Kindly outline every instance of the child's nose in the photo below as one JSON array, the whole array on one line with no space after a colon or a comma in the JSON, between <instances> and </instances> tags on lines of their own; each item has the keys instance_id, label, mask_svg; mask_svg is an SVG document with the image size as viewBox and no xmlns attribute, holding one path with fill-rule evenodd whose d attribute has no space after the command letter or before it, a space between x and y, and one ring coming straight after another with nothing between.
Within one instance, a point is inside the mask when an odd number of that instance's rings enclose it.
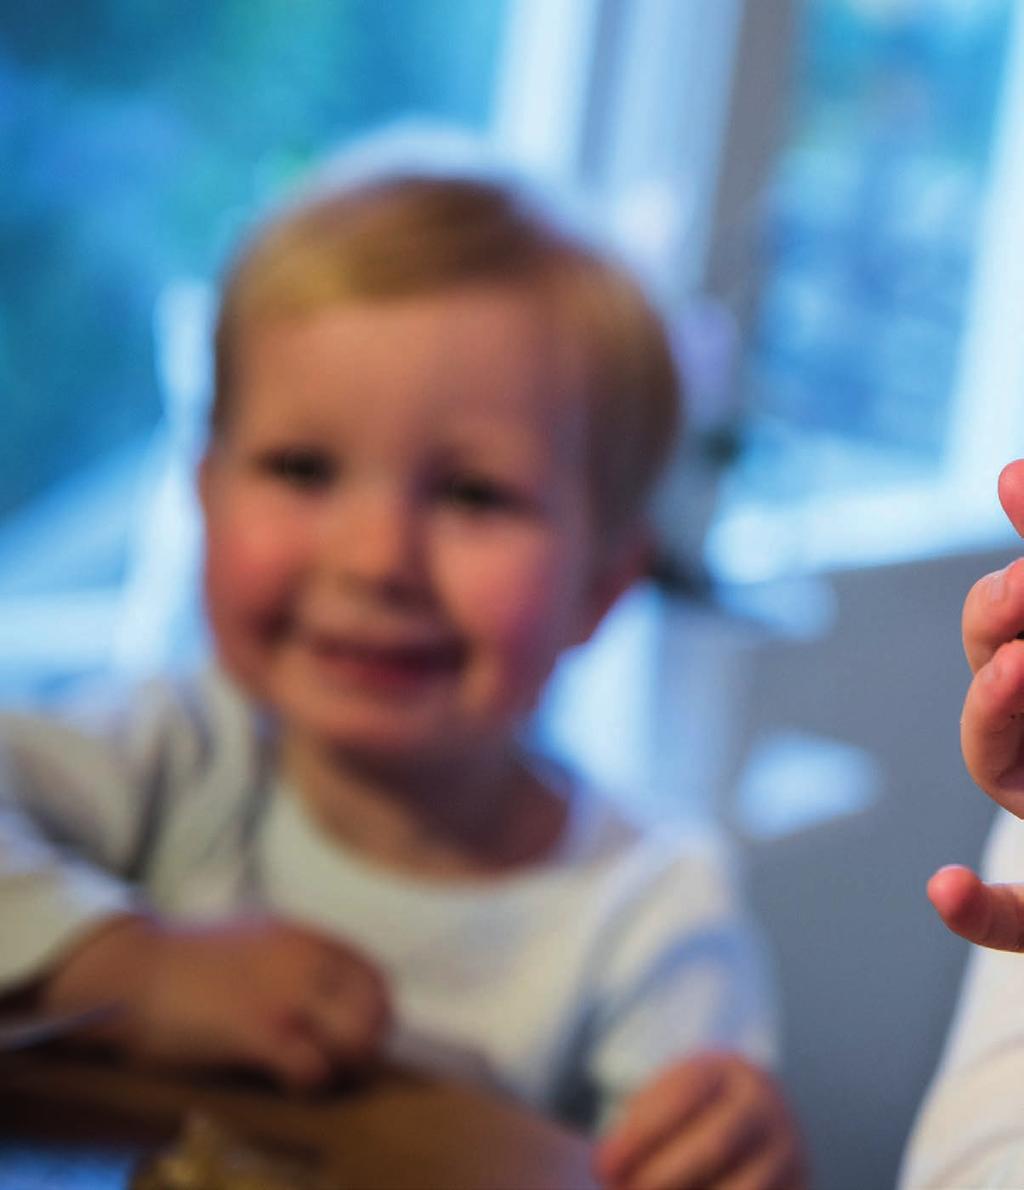
<instances>
[{"instance_id":1,"label":"child's nose","mask_svg":"<svg viewBox=\"0 0 1024 1190\"><path fill-rule=\"evenodd\" d=\"M423 569L422 547L418 516L411 501L396 493L369 493L345 501L332 517L324 542L324 561L338 580L400 593L413 590L421 584Z\"/></svg>"}]
</instances>

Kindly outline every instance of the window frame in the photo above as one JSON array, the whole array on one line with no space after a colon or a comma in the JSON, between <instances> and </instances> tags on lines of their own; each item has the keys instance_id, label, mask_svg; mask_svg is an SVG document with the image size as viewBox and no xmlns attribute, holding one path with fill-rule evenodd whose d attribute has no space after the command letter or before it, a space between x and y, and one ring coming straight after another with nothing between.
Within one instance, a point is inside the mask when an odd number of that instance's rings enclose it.
<instances>
[{"instance_id":1,"label":"window frame","mask_svg":"<svg viewBox=\"0 0 1024 1190\"><path fill-rule=\"evenodd\" d=\"M770 579L786 573L809 573L914 560L1001 545L1014 539L995 498L996 477L1010 458L1006 443L1024 442L1024 302L1024 231L1018 213L1024 205L1024 11L1013 5L1002 92L996 112L989 175L949 410L950 414L945 461L934 478L901 481L841 495L814 495L800 503L775 509L735 494L727 499L709 537L708 551L713 569L726 578L742 581Z\"/></svg>"},{"instance_id":2,"label":"window frame","mask_svg":"<svg viewBox=\"0 0 1024 1190\"><path fill-rule=\"evenodd\" d=\"M500 147L531 168L594 194L609 224L627 227L631 199L655 198L648 208L663 225L639 253L673 318L683 319L688 301L705 294L733 311L749 306L759 284L751 222L783 137L789 97L787 57L802 0L776 0L771 4L721 0L712 9L696 0L517 0L495 107L494 135ZM945 465L935 479L896 481L886 486L840 495L813 494L803 502L777 507L756 503L725 476L702 559L722 581L745 581L920 558L1000 543L1011 537L994 497L995 477L1008 458L1005 443L1024 442L1024 335L1013 334L1024 322L1024 228L1014 213L1024 207L1024 10L1014 7L988 187L950 409L949 445ZM668 540L667 547L685 554L693 543Z\"/></svg>"}]
</instances>

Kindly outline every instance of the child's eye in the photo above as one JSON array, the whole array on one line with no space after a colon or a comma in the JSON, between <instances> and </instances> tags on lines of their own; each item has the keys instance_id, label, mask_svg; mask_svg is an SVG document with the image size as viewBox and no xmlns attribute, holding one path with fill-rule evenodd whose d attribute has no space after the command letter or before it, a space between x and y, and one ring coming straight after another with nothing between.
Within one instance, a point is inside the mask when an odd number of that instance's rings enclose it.
<instances>
[{"instance_id":1,"label":"child's eye","mask_svg":"<svg viewBox=\"0 0 1024 1190\"><path fill-rule=\"evenodd\" d=\"M334 465L326 455L312 448L287 448L268 451L261 460L262 467L267 473L291 486L303 489L316 489L326 486L334 477Z\"/></svg>"},{"instance_id":2,"label":"child's eye","mask_svg":"<svg viewBox=\"0 0 1024 1190\"><path fill-rule=\"evenodd\" d=\"M477 513L511 511L522 505L523 501L521 496L506 485L482 476L465 475L452 477L442 485L442 495L447 502L465 510Z\"/></svg>"}]
</instances>

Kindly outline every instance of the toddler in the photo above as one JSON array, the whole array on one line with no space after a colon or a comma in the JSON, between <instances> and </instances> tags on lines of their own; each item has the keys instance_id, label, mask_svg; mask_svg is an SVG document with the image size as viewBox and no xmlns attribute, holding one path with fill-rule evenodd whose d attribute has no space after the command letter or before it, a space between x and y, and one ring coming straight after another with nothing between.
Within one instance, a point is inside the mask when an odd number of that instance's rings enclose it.
<instances>
[{"instance_id":1,"label":"toddler","mask_svg":"<svg viewBox=\"0 0 1024 1190\"><path fill-rule=\"evenodd\" d=\"M470 1054L479 1075L566 1121L603 1131L594 1167L611 1185L799 1187L800 1149L780 1093L760 1065L771 1058L772 1032L757 958L720 854L707 840L639 831L595 792L527 747L523 727L559 654L585 640L646 564L646 502L673 442L679 394L663 325L630 275L510 179L471 169L434 170L395 160L334 172L257 227L224 283L215 340L215 395L199 486L205 529L205 599L218 662L193 681L152 681L125 700L56 718L4 717L0 825L0 985L45 1009L70 1010L117 999L124 1008L100 1033L124 1051L169 1064L250 1066L304 1088L383 1053L429 1062Z\"/></svg>"}]
</instances>

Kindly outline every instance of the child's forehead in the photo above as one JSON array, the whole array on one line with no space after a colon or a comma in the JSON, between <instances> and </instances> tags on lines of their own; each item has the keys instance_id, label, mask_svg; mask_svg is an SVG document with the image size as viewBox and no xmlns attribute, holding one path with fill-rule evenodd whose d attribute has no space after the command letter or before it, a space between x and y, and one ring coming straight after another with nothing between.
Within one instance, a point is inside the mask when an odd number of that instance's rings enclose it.
<instances>
[{"instance_id":1,"label":"child's forehead","mask_svg":"<svg viewBox=\"0 0 1024 1190\"><path fill-rule=\"evenodd\" d=\"M243 331L237 356L240 401L287 391L288 406L344 410L399 398L406 404L414 392L439 415L502 416L508 420L553 416L580 404L583 372L580 349L538 295L512 286L478 286L391 298L337 302L299 314L266 316Z\"/></svg>"},{"instance_id":2,"label":"child's forehead","mask_svg":"<svg viewBox=\"0 0 1024 1190\"><path fill-rule=\"evenodd\" d=\"M393 339L445 338L447 348L460 347L472 353L481 332L508 342L514 350L567 338L564 328L554 329L559 320L551 294L544 287L508 282L465 283L384 295L354 295L323 301L270 303L243 323L241 335L251 345L260 338L277 336L345 339L350 349L354 342Z\"/></svg>"}]
</instances>

